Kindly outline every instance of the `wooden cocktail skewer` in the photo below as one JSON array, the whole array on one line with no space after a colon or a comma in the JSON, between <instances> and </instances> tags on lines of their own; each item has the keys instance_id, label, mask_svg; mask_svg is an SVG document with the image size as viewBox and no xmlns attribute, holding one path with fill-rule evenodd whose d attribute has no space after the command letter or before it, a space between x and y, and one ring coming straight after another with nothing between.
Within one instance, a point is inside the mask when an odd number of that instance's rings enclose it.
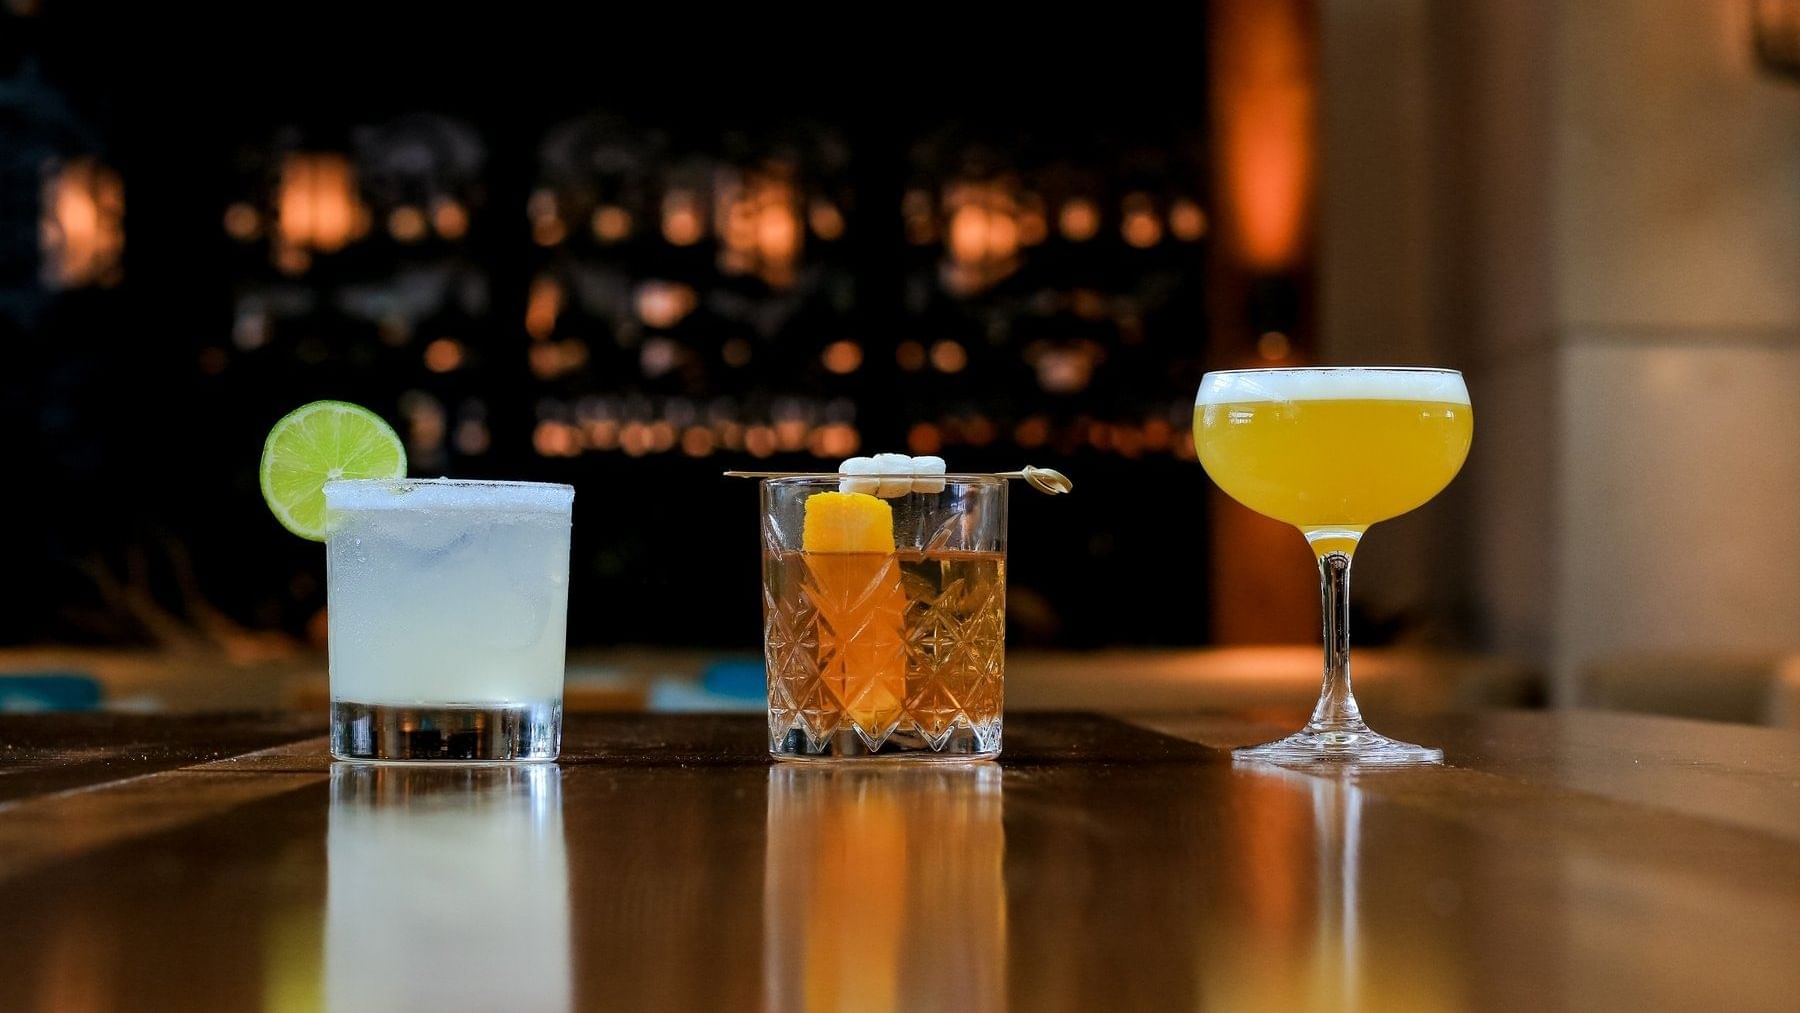
<instances>
[{"instance_id":1,"label":"wooden cocktail skewer","mask_svg":"<svg viewBox=\"0 0 1800 1013\"><path fill-rule=\"evenodd\" d=\"M1073 486L1072 482L1060 472L1050 468L1039 468L1028 465L1017 471L993 473L993 477L1024 481L1040 491L1051 495L1071 493ZM757 479L803 477L815 474L828 475L832 473L752 471L731 470L723 473L725 477ZM842 477L864 478L884 477L864 475L849 476ZM931 475L915 477L938 478L942 476Z\"/></svg>"}]
</instances>

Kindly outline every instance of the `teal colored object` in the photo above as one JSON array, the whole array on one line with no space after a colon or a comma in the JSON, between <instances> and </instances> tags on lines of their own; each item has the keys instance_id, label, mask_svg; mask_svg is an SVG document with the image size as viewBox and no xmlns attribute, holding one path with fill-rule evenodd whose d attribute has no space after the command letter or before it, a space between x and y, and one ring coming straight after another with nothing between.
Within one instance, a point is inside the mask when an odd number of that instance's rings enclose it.
<instances>
[{"instance_id":1,"label":"teal colored object","mask_svg":"<svg viewBox=\"0 0 1800 1013\"><path fill-rule=\"evenodd\" d=\"M647 696L646 706L649 711L667 713L693 712L716 713L753 713L763 710L765 704L762 698L753 699L711 692L690 682L680 681L665 681L652 686Z\"/></svg>"},{"instance_id":2,"label":"teal colored object","mask_svg":"<svg viewBox=\"0 0 1800 1013\"><path fill-rule=\"evenodd\" d=\"M766 684L764 663L759 659L719 661L711 664L702 672L701 684L709 693L738 699L761 701L765 698Z\"/></svg>"},{"instance_id":3,"label":"teal colored object","mask_svg":"<svg viewBox=\"0 0 1800 1013\"><path fill-rule=\"evenodd\" d=\"M102 698L102 689L97 680L83 675L56 673L46 674L0 676L0 713L83 710L92 710L98 707Z\"/></svg>"}]
</instances>

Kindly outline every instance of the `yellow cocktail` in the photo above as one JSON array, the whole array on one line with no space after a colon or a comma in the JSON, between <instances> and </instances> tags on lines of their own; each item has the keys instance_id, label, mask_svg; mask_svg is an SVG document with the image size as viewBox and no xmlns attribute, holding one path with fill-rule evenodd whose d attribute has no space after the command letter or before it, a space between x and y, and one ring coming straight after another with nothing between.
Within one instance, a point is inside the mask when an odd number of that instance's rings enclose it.
<instances>
[{"instance_id":1,"label":"yellow cocktail","mask_svg":"<svg viewBox=\"0 0 1800 1013\"><path fill-rule=\"evenodd\" d=\"M1326 681L1312 722L1298 735L1239 753L1272 760L1356 760L1364 762L1415 762L1441 759L1441 752L1387 740L1363 725L1348 685L1347 589L1350 558L1368 526L1422 506L1453 480L1467 456L1472 436L1472 412L1462 375L1450 370L1373 367L1225 370L1205 375L1197 398L1194 427L1197 454L1209 475L1232 498L1259 513L1297 526L1320 557L1326 612Z\"/></svg>"}]
</instances>

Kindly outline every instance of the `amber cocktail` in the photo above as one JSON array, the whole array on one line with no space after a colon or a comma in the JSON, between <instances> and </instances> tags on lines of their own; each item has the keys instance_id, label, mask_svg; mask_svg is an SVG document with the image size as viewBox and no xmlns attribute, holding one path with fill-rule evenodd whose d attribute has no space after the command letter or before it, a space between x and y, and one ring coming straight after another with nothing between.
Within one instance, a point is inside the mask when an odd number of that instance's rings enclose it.
<instances>
[{"instance_id":1,"label":"amber cocktail","mask_svg":"<svg viewBox=\"0 0 1800 1013\"><path fill-rule=\"evenodd\" d=\"M840 491L839 475L774 478L763 483L762 514L765 635L770 752L783 759L842 757L992 758L1001 748L1005 617L1005 550L1007 482L998 476L895 477L880 488L885 495Z\"/></svg>"}]
</instances>

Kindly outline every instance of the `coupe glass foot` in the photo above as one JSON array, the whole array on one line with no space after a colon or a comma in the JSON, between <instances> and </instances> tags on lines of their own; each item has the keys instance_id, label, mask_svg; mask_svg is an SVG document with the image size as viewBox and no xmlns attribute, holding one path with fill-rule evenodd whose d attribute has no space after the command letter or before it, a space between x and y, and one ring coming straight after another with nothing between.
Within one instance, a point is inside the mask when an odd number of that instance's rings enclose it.
<instances>
[{"instance_id":1,"label":"coupe glass foot","mask_svg":"<svg viewBox=\"0 0 1800 1013\"><path fill-rule=\"evenodd\" d=\"M1284 766L1375 765L1394 766L1443 764L1444 753L1441 749L1397 741L1363 727L1358 729L1328 731L1307 729L1275 741L1233 750L1234 759L1261 761Z\"/></svg>"}]
</instances>

